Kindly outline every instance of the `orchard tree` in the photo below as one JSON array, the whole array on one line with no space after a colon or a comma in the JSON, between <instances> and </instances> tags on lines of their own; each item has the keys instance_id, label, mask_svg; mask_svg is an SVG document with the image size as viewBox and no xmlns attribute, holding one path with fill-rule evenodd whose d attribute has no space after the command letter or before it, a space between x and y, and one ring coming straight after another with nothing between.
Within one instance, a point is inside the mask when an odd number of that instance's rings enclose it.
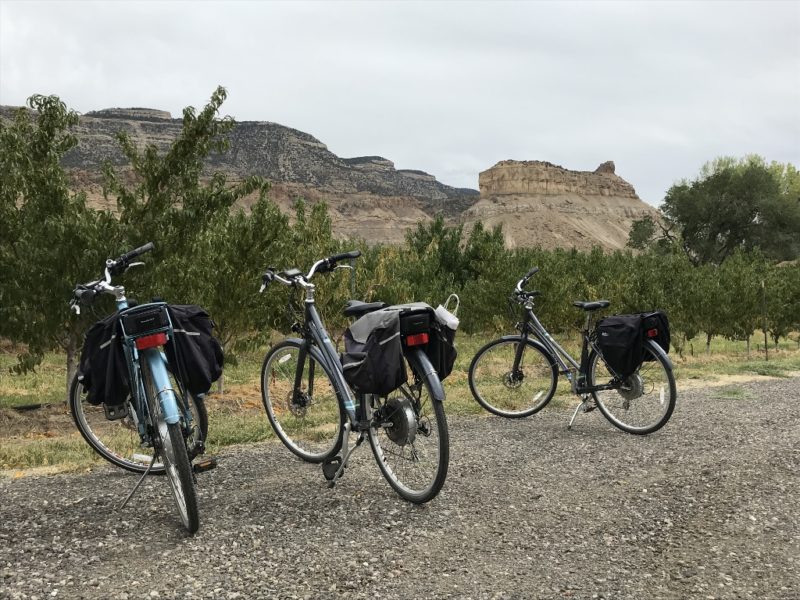
<instances>
[{"instance_id":1,"label":"orchard tree","mask_svg":"<svg viewBox=\"0 0 800 600\"><path fill-rule=\"evenodd\" d=\"M23 371L36 367L46 351L59 347L66 351L68 379L75 370L75 360L88 317L76 318L69 312L68 303L75 285L98 277L108 255L118 238L117 222L111 214L87 208L85 195L70 192L61 162L63 155L78 143L71 130L80 118L56 96L34 95L27 102L32 111L20 108L11 122L0 120L0 206L0 335L26 345L27 350L21 354L15 370Z\"/></svg>"},{"instance_id":2,"label":"orchard tree","mask_svg":"<svg viewBox=\"0 0 800 600\"><path fill-rule=\"evenodd\" d=\"M268 184L259 177L249 177L240 182L229 183L225 175L219 172L209 173L204 172L205 159L212 153L224 153L229 145L227 135L235 124L230 117L218 118L218 112L227 95L224 88L218 87L205 107L199 112L192 107L184 108L182 130L163 155L153 143L139 149L124 131L117 135L133 177L132 184L108 163L104 167L106 198L115 197L119 212L119 219L124 238L123 249L136 247L149 241L156 243L147 270L136 274L137 290L162 297L172 302L190 302L208 285L225 285L215 280L215 264L209 254L196 250L207 230L223 223L219 218L238 202L253 194L265 194ZM194 257L210 260L194 269L179 268ZM198 278L198 271L204 271L205 275Z\"/></svg>"}]
</instances>

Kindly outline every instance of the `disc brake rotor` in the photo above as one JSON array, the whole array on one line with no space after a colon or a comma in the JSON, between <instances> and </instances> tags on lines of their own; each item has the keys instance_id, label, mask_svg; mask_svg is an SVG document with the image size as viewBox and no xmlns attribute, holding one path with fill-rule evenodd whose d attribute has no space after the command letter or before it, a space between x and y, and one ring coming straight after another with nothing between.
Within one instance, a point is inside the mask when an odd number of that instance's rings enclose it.
<instances>
[{"instance_id":1,"label":"disc brake rotor","mask_svg":"<svg viewBox=\"0 0 800 600\"><path fill-rule=\"evenodd\" d=\"M307 394L303 392L296 393L293 391L289 391L287 398L287 405L288 409L295 417L300 418L305 417L307 408L310 403L310 399Z\"/></svg>"},{"instance_id":2,"label":"disc brake rotor","mask_svg":"<svg viewBox=\"0 0 800 600\"><path fill-rule=\"evenodd\" d=\"M521 371L513 372L515 371L510 371L505 374L503 378L504 385L508 388L512 389L516 389L520 387L522 383L524 376Z\"/></svg>"}]
</instances>

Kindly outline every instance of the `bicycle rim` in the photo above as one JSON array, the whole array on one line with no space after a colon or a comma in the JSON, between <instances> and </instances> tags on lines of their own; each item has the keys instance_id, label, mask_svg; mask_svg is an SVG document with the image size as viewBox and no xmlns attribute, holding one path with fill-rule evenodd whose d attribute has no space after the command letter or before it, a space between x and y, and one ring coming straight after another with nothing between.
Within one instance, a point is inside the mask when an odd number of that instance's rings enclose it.
<instances>
[{"instance_id":1,"label":"bicycle rim","mask_svg":"<svg viewBox=\"0 0 800 600\"><path fill-rule=\"evenodd\" d=\"M317 350L313 348L307 353L303 367L300 390L295 390L295 379L298 368L302 342L286 341L279 344L266 355L262 369L262 399L270 424L278 437L289 450L306 462L319 463L337 454L341 448L343 437L343 417L333 378L322 363Z\"/></svg>"},{"instance_id":2,"label":"bicycle rim","mask_svg":"<svg viewBox=\"0 0 800 600\"><path fill-rule=\"evenodd\" d=\"M620 389L599 391L592 394L601 412L613 425L626 432L641 435L652 433L663 427L671 417L676 401L676 390L674 377L668 362L648 343L644 351L646 359L641 365L637 372L627 378ZM612 375L599 354L594 353L590 362L590 371L593 383L597 385L611 382Z\"/></svg>"},{"instance_id":3,"label":"bicycle rim","mask_svg":"<svg viewBox=\"0 0 800 600\"><path fill-rule=\"evenodd\" d=\"M87 393L75 374L70 387L70 409L74 423L84 439L97 454L112 464L132 472L143 473L152 461L153 449L142 446L137 424L135 411L128 397L128 416L110 422L106 417L103 405L92 405L87 402ZM158 460L150 471L155 474L164 472L164 465Z\"/></svg>"},{"instance_id":4,"label":"bicycle rim","mask_svg":"<svg viewBox=\"0 0 800 600\"><path fill-rule=\"evenodd\" d=\"M403 498L417 504L429 501L437 495L443 486L449 466L449 435L442 402L434 400L427 380L410 385L406 384L382 400L382 405L376 409L381 419L370 427L369 438L373 453L382 473L394 490Z\"/></svg>"},{"instance_id":5,"label":"bicycle rim","mask_svg":"<svg viewBox=\"0 0 800 600\"><path fill-rule=\"evenodd\" d=\"M168 424L164 419L161 409L161 404L156 395L149 367L143 360L141 370L153 425L154 440L164 464L166 476L182 522L190 534L194 534L199 528L199 514L193 475L188 457L187 450L180 423Z\"/></svg>"},{"instance_id":6,"label":"bicycle rim","mask_svg":"<svg viewBox=\"0 0 800 600\"><path fill-rule=\"evenodd\" d=\"M552 358L532 342L526 342L518 368L514 370L514 362L518 346L522 338L498 340L491 342L479 350L471 363L468 378L471 392L476 401L489 412L507 418L522 418L533 414L545 407L552 398L556 389L558 370Z\"/></svg>"}]
</instances>

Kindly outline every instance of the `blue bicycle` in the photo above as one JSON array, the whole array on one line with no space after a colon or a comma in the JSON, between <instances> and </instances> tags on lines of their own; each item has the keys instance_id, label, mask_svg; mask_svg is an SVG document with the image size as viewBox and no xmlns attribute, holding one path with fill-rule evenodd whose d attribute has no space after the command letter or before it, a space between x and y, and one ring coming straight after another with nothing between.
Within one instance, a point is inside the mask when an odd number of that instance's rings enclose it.
<instances>
[{"instance_id":1,"label":"blue bicycle","mask_svg":"<svg viewBox=\"0 0 800 600\"><path fill-rule=\"evenodd\" d=\"M78 377L73 381L70 402L74 420L83 437L99 454L111 462L129 470L144 473L121 506L125 506L148 474L158 472L166 473L183 525L192 535L200 527L194 475L189 459L203 452L207 418L202 398L193 398L183 390L176 378L172 376L162 347L175 336L166 303L158 302L129 306L124 287L111 285L111 278L127 271L130 267L143 264L132 262L134 258L153 249L152 242L105 263L105 278L77 286L69 306L79 315L81 305L91 304L96 295L103 293L113 295L116 301L119 328L104 344L115 344L114 336L119 330L127 373L129 394L123 403L104 407L106 420L110 428L99 433L100 427L91 425L89 405L84 401L86 390ZM135 433L139 443L139 452L130 454L119 448ZM149 465L144 468L144 462L149 459Z\"/></svg>"}]
</instances>

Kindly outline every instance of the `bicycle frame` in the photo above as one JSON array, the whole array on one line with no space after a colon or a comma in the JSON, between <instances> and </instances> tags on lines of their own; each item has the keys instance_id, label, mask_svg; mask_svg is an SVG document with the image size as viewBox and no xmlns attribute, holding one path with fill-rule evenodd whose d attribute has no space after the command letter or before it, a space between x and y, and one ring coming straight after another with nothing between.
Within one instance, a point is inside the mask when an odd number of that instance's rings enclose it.
<instances>
[{"instance_id":1,"label":"bicycle frame","mask_svg":"<svg viewBox=\"0 0 800 600\"><path fill-rule=\"evenodd\" d=\"M315 305L313 285L306 288L304 334L306 343L311 343L317 346L330 372L334 374L336 391L348 417L350 429L356 431L368 429L370 423L369 404L369 394L355 397L344 379L342 366L335 348L324 326ZM416 350L404 354L420 376L424 377L433 371L433 366L421 350ZM301 381L307 354L306 346L303 346L300 351L294 385L295 390L301 389ZM445 396L443 388L438 378L433 378L438 385L432 385L433 401L443 401ZM313 394L313 389L309 388L309 394ZM313 371L311 371L311 378L313 382ZM313 361L309 369L313 369Z\"/></svg>"},{"instance_id":2,"label":"bicycle frame","mask_svg":"<svg viewBox=\"0 0 800 600\"><path fill-rule=\"evenodd\" d=\"M557 363L561 374L565 375L570 382L573 392L577 394L588 394L593 392L620 388L620 382L612 382L608 384L586 386L586 379L588 366L589 348L599 355L599 350L590 337L591 313L587 313L584 327L582 333L581 362L577 361L563 348L559 345L545 328L533 311L533 303L527 300L524 305L524 319L521 325L521 336L525 341L531 333L545 348ZM513 367L515 373L519 368L525 344L519 344L515 356Z\"/></svg>"},{"instance_id":3,"label":"bicycle frame","mask_svg":"<svg viewBox=\"0 0 800 600\"><path fill-rule=\"evenodd\" d=\"M167 424L176 424L184 417L185 427L190 428L192 419L190 412L183 409L182 402L179 403L169 378L166 355L156 347L139 350L136 346L136 339L141 336L128 335L121 324L123 335L123 349L128 369L131 391L139 434L142 440L148 440L150 435L145 426L148 416L152 422L153 416L149 412L141 369L142 360L148 366L164 420ZM123 315L154 307L165 307L167 303L159 302L145 304L130 308L124 293L124 288L115 294L118 314ZM169 339L173 339L174 334L171 320L167 326L149 333L165 332Z\"/></svg>"}]
</instances>

